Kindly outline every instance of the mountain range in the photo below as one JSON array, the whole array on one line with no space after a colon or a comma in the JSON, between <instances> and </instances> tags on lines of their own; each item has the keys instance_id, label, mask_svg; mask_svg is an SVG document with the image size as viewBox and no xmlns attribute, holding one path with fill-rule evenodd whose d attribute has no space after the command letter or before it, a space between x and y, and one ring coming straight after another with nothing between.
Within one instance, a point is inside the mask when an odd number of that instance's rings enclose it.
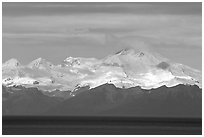
<instances>
[{"instance_id":1,"label":"mountain range","mask_svg":"<svg viewBox=\"0 0 204 137\"><path fill-rule=\"evenodd\" d=\"M17 59L11 59L3 64L3 85L7 86L22 85L29 87L36 87L42 90L50 91L57 90L66 91L64 90L74 91L80 87L90 86L90 89L102 85L106 83L113 84L117 87L122 88L128 88L138 86L142 87L144 89L150 89L157 88L164 85L171 87L179 84L183 84L196 85L202 88L202 79L201 72L185 65L173 62L155 53L154 54L147 52L137 52L133 49L125 49L120 51L115 54L108 56L102 59L88 58L79 58L69 57L65 59L62 63L58 65L54 65L50 62L44 59L40 58L33 61L27 65L22 66Z\"/></svg>"},{"instance_id":2,"label":"mountain range","mask_svg":"<svg viewBox=\"0 0 204 137\"><path fill-rule=\"evenodd\" d=\"M70 57L66 58L61 64L55 65L45 59L39 58L26 65L22 65L17 59L11 59L2 64L2 74L3 114L6 115L103 115L150 116L201 117L202 113L202 76L200 71L182 64L176 63L156 53L152 53L145 51L136 52L134 49L127 48L101 59L92 58Z\"/></svg>"}]
</instances>

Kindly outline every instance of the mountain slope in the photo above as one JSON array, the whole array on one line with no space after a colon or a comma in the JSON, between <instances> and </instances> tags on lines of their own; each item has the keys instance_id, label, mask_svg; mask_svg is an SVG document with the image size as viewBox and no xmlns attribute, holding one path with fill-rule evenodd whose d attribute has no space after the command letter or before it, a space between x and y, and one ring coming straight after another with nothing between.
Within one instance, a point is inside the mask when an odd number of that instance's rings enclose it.
<instances>
[{"instance_id":1,"label":"mountain slope","mask_svg":"<svg viewBox=\"0 0 204 137\"><path fill-rule=\"evenodd\" d=\"M145 51L137 52L133 49L125 49L106 57L100 60L92 58L77 58L69 57L64 60L61 64L56 66L42 58L39 58L24 66L20 64L17 60L13 59L3 64L3 85L7 86L22 85L26 87L36 87L41 90L48 91L52 92L57 90L64 91L74 91L81 87L90 87L90 89L95 88L106 83L113 84L117 87L122 88L128 88L132 87L139 86L143 89L152 89L160 87L164 85L168 87L172 87L179 84L192 85L196 85L202 88L202 79L201 72L184 65L173 62L163 57L156 53L152 53Z\"/></svg>"},{"instance_id":2,"label":"mountain slope","mask_svg":"<svg viewBox=\"0 0 204 137\"><path fill-rule=\"evenodd\" d=\"M117 88L113 85L106 84L93 89L88 91L77 94L72 99L66 100L59 104L55 107L50 109L45 115L55 115L59 116L63 115L74 116L78 115L83 116L81 115L114 116L132 116L169 117L202 117L202 101L201 90L196 86L190 86L178 85L174 87L169 88L165 86L163 86L157 89L147 90L141 89L140 87L136 87L128 89L123 89Z\"/></svg>"},{"instance_id":3,"label":"mountain slope","mask_svg":"<svg viewBox=\"0 0 204 137\"><path fill-rule=\"evenodd\" d=\"M36 69L51 69L54 65L53 64L49 62L44 59L40 58L39 58L35 60L34 60L30 63L28 65L29 68Z\"/></svg>"},{"instance_id":4,"label":"mountain slope","mask_svg":"<svg viewBox=\"0 0 204 137\"><path fill-rule=\"evenodd\" d=\"M2 86L2 115L27 115L25 116L32 115L39 115L44 112L45 112L50 108L58 104L58 103L62 101L62 99L58 97L50 97L44 94L36 88L32 88L16 87L9 88Z\"/></svg>"},{"instance_id":5,"label":"mountain slope","mask_svg":"<svg viewBox=\"0 0 204 137\"><path fill-rule=\"evenodd\" d=\"M2 94L3 108L3 115L29 115L62 116L128 116L151 117L202 117L202 90L197 87L199 86L194 86L178 85L174 87L169 88L165 86L156 89L146 90L139 87L134 87L126 89L117 88L112 84L105 84L98 87L89 90L89 89L78 90L70 95L69 92L64 92L62 96L53 96L52 92L49 94L39 90L36 88L32 88L16 87L8 88L3 86ZM68 96L65 98L63 97Z\"/></svg>"}]
</instances>

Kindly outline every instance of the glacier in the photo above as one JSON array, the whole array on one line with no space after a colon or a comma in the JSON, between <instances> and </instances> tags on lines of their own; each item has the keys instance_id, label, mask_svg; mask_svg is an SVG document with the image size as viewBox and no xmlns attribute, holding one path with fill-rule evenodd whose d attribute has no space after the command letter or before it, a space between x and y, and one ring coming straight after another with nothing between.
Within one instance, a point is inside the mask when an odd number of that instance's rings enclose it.
<instances>
[{"instance_id":1,"label":"glacier","mask_svg":"<svg viewBox=\"0 0 204 137\"><path fill-rule=\"evenodd\" d=\"M136 52L134 49L124 49L116 53L108 56L102 59L91 58L73 57L69 57L65 59L62 63L58 65L54 65L50 62L44 59L40 58L33 61L27 65L21 65L17 59L11 59L4 63L2 67L2 84L7 87L14 86L22 85L26 87L36 87L42 90L47 90L52 91L57 89L61 91L69 90L73 92L82 87L88 86L91 89L107 83L113 84L117 87L122 88L129 88L139 86L144 89L150 89L157 88L163 86L171 87L175 86L179 84L192 85L196 85L200 88L202 88L202 76L200 71L189 67L185 65L173 62L168 59L163 57L157 53L152 53L145 51ZM47 89L44 87L50 87Z\"/></svg>"}]
</instances>

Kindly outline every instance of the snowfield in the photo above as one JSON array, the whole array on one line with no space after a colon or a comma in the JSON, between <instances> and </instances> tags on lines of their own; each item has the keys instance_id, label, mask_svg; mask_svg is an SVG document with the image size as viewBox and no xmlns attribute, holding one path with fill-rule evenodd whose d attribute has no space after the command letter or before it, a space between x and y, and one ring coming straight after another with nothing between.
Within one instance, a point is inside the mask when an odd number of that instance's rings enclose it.
<instances>
[{"instance_id":1,"label":"snowfield","mask_svg":"<svg viewBox=\"0 0 204 137\"><path fill-rule=\"evenodd\" d=\"M117 87L122 88L128 88L132 87L139 86L144 89L148 89L157 88L164 85L168 87L175 86L179 84L183 84L196 85L202 88L202 76L200 71L194 69L184 65L172 62L167 59L162 57L156 53L142 52L136 53L134 49L124 49L117 53L106 57L104 59L86 58L77 58L69 57L64 60L61 64L55 66L50 62L44 59L39 58L24 66L19 63L16 59L11 59L3 64L3 69L2 84L6 86L23 85L28 85L32 87L43 87L43 90L47 90L52 91L57 89L60 90L65 90L76 91L79 87L89 86L89 88L94 88L107 83L113 84Z\"/></svg>"}]
</instances>

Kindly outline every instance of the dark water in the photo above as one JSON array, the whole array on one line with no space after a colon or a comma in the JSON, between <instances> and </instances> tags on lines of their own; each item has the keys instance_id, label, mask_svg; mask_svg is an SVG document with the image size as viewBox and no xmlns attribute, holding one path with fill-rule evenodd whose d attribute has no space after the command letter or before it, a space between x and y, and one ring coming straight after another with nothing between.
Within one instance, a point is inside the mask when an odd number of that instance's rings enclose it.
<instances>
[{"instance_id":1,"label":"dark water","mask_svg":"<svg viewBox=\"0 0 204 137\"><path fill-rule=\"evenodd\" d=\"M25 134L29 135L40 134L54 135L59 134L69 134L82 135L80 134L88 135L92 134L97 135L130 135L139 134L144 135L171 134L175 135L180 134L186 135L187 134L193 135L196 134L202 134L202 118L147 118L141 117L143 118L135 117L71 117L73 116L65 117L26 117L20 116L16 117L12 116L3 116L2 121L3 123L2 127L3 135L10 134Z\"/></svg>"}]
</instances>

